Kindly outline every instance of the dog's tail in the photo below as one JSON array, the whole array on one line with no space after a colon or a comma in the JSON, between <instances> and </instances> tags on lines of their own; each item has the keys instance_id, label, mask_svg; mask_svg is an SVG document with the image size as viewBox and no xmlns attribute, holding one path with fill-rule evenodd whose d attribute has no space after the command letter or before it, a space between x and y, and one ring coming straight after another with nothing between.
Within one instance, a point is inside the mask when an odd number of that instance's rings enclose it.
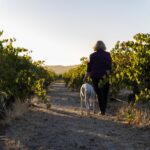
<instances>
[{"instance_id":1,"label":"dog's tail","mask_svg":"<svg viewBox=\"0 0 150 150\"><path fill-rule=\"evenodd\" d=\"M80 97L84 98L85 94L83 93L85 92L83 87L81 87L80 92Z\"/></svg>"},{"instance_id":2,"label":"dog's tail","mask_svg":"<svg viewBox=\"0 0 150 150\"><path fill-rule=\"evenodd\" d=\"M83 98L84 94L82 88L80 94Z\"/></svg>"}]
</instances>

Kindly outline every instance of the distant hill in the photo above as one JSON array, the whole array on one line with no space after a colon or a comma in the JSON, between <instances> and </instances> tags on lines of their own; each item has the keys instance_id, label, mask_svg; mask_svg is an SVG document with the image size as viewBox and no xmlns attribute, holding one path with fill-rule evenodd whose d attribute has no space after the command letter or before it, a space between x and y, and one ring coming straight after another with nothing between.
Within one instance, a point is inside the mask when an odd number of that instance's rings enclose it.
<instances>
[{"instance_id":1,"label":"distant hill","mask_svg":"<svg viewBox=\"0 0 150 150\"><path fill-rule=\"evenodd\" d=\"M66 66L59 65L56 65L52 66L48 66L49 68L53 70L56 74L62 74L68 71L69 69L77 67L79 65Z\"/></svg>"}]
</instances>

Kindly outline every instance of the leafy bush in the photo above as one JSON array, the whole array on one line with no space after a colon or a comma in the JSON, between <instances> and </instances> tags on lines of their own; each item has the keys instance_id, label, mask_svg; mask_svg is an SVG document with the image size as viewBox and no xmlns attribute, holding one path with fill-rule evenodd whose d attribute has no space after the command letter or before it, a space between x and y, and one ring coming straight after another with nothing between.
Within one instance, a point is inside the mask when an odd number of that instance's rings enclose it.
<instances>
[{"instance_id":1,"label":"leafy bush","mask_svg":"<svg viewBox=\"0 0 150 150\"><path fill-rule=\"evenodd\" d=\"M87 63L87 59L88 58L85 57L81 58L81 60L82 64L79 65L75 68L70 69L68 72L63 74L62 76L65 81L67 87L74 89L78 89L78 91L80 87L83 82L83 78L85 74Z\"/></svg>"},{"instance_id":2,"label":"leafy bush","mask_svg":"<svg viewBox=\"0 0 150 150\"><path fill-rule=\"evenodd\" d=\"M113 62L113 72L111 76L111 82L113 89L119 89L123 87L126 87L132 90L133 90L133 97L136 102L140 99L144 101L150 100L150 51L150 34L139 34L141 33L137 34L133 37L134 41L120 42L118 41L114 48L112 49L111 54Z\"/></svg>"},{"instance_id":3,"label":"leafy bush","mask_svg":"<svg viewBox=\"0 0 150 150\"><path fill-rule=\"evenodd\" d=\"M49 85L50 83L56 79L56 74L50 70L49 70L44 66L42 61L33 61L29 54L31 52L24 48L16 47L13 46L13 42L15 42L15 39L2 39L1 35L2 36L3 32L0 32L0 84L0 101L1 107L5 105L7 108L10 105L17 99L24 101L31 97L31 96L36 95L42 99L44 99L46 95L46 89ZM6 93L4 94L8 96L7 97L3 94L1 93Z\"/></svg>"}]
</instances>

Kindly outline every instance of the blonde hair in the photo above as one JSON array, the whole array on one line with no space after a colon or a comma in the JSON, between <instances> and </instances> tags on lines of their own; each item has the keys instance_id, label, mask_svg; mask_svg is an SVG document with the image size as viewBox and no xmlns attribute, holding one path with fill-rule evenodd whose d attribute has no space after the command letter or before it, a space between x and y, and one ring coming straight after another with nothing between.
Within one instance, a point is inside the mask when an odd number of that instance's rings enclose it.
<instances>
[{"instance_id":1,"label":"blonde hair","mask_svg":"<svg viewBox=\"0 0 150 150\"><path fill-rule=\"evenodd\" d=\"M93 51L104 50L105 52L106 48L106 47L103 41L97 41L97 42L94 47L93 49L95 50Z\"/></svg>"}]
</instances>

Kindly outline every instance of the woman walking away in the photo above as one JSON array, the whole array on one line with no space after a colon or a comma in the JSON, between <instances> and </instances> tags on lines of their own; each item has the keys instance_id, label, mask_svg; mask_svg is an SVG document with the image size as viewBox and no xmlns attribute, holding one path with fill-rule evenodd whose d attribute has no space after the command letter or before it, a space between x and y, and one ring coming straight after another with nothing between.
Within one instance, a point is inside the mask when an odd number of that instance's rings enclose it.
<instances>
[{"instance_id":1,"label":"woman walking away","mask_svg":"<svg viewBox=\"0 0 150 150\"><path fill-rule=\"evenodd\" d=\"M88 76L90 76L92 80L93 85L96 93L98 97L98 100L101 114L104 115L105 115L106 108L107 104L107 100L109 88L109 81L105 82L104 83L102 86L99 86L99 80L104 81L104 76L106 76L110 73L111 69L111 65L112 63L110 53L105 51L106 49L106 47L103 41L97 41L96 45L94 47L94 52L90 55L89 60L87 67L87 71L83 80L85 82Z\"/></svg>"}]
</instances>

